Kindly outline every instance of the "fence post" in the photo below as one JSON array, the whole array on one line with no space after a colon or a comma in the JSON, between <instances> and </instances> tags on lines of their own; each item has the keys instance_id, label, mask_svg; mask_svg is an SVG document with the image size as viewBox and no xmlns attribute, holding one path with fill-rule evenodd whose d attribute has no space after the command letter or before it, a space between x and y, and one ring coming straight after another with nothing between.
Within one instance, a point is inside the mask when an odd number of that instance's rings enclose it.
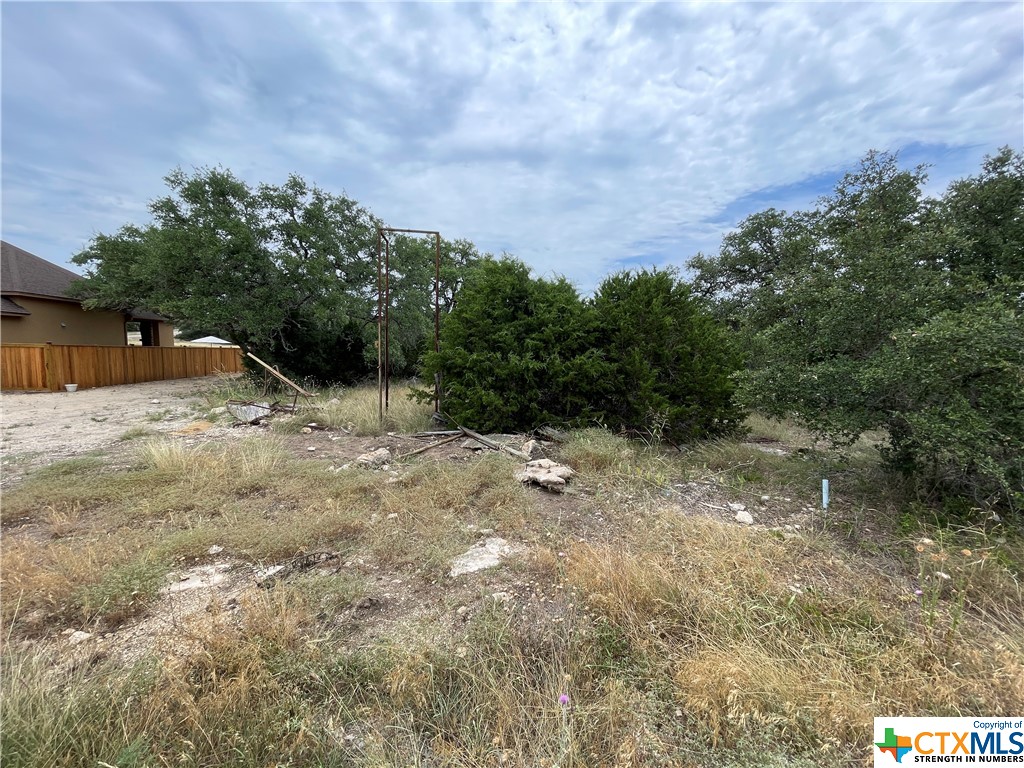
<instances>
[{"instance_id":1,"label":"fence post","mask_svg":"<svg viewBox=\"0 0 1024 768\"><path fill-rule=\"evenodd\" d=\"M59 391L60 387L59 375L57 369L57 360L53 345L48 342L43 346L44 360L44 367L46 380L45 384L48 389L53 392Z\"/></svg>"}]
</instances>

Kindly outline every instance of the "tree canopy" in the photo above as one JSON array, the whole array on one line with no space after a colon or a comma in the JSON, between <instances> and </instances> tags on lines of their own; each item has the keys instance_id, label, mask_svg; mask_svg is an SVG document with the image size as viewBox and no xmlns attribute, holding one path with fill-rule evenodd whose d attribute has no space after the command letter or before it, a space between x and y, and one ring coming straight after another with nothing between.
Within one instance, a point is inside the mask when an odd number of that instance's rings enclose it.
<instances>
[{"instance_id":1,"label":"tree canopy","mask_svg":"<svg viewBox=\"0 0 1024 768\"><path fill-rule=\"evenodd\" d=\"M753 214L724 239L719 254L694 258L695 289L710 302L718 316L736 329L748 364L738 379L740 401L772 416L793 415L818 432L842 443L879 427L888 433L887 455L892 465L917 479L924 489L963 492L980 501L1024 502L1024 324L1024 165L1021 155L1006 149L987 159L980 174L954 183L939 200L922 195L925 170L901 168L894 154L871 152L812 210L789 214L775 210Z\"/></svg>"},{"instance_id":2,"label":"tree canopy","mask_svg":"<svg viewBox=\"0 0 1024 768\"><path fill-rule=\"evenodd\" d=\"M376 365L377 229L381 221L345 195L330 194L293 175L280 185L261 184L252 187L223 168L203 168L189 174L177 169L165 178L170 193L149 203L152 220L146 226L126 225L113 234L99 234L73 261L86 267L88 280L80 288L88 306L124 310L142 306L167 316L186 329L221 336L298 375L345 381L363 375ZM399 238L394 251L392 335L400 340L394 351L393 370L411 374L432 337L432 303L426 308L433 287L434 253L415 238ZM466 268L480 257L469 241L442 241L442 291L448 306Z\"/></svg>"}]
</instances>

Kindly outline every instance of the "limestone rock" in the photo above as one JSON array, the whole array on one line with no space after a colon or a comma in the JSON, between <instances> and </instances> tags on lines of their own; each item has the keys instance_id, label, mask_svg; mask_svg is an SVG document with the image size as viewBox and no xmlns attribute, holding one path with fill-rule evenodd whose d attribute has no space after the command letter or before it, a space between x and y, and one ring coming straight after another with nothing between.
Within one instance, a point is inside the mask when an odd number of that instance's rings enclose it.
<instances>
[{"instance_id":1,"label":"limestone rock","mask_svg":"<svg viewBox=\"0 0 1024 768\"><path fill-rule=\"evenodd\" d=\"M231 568L231 564L222 562L194 567L178 575L178 581L168 584L161 589L161 594L170 594L197 589L215 587L226 579L226 575Z\"/></svg>"},{"instance_id":2,"label":"limestone rock","mask_svg":"<svg viewBox=\"0 0 1024 768\"><path fill-rule=\"evenodd\" d=\"M741 510L736 513L735 520L741 524L750 525L754 522L752 515L748 512L744 510Z\"/></svg>"},{"instance_id":3,"label":"limestone rock","mask_svg":"<svg viewBox=\"0 0 1024 768\"><path fill-rule=\"evenodd\" d=\"M508 557L519 553L522 548L498 537L492 537L476 544L466 552L454 559L450 573L453 578L468 573L472 573L499 565L502 560Z\"/></svg>"},{"instance_id":4,"label":"limestone rock","mask_svg":"<svg viewBox=\"0 0 1024 768\"><path fill-rule=\"evenodd\" d=\"M515 473L514 477L518 481L524 483L531 483L552 491L560 492L564 490L567 482L575 473L572 469L546 458L528 461L523 469Z\"/></svg>"},{"instance_id":5,"label":"limestone rock","mask_svg":"<svg viewBox=\"0 0 1024 768\"><path fill-rule=\"evenodd\" d=\"M93 634L84 631L76 630L70 634L68 643L71 645L77 645L92 638Z\"/></svg>"},{"instance_id":6,"label":"limestone rock","mask_svg":"<svg viewBox=\"0 0 1024 768\"><path fill-rule=\"evenodd\" d=\"M271 585L278 574L285 570L286 565L274 565L262 569L258 569L256 573L256 582L258 586L267 587Z\"/></svg>"},{"instance_id":7,"label":"limestone rock","mask_svg":"<svg viewBox=\"0 0 1024 768\"><path fill-rule=\"evenodd\" d=\"M229 403L226 407L229 414L237 421L244 424L255 424L268 417L273 412L269 403Z\"/></svg>"},{"instance_id":8,"label":"limestone rock","mask_svg":"<svg viewBox=\"0 0 1024 768\"><path fill-rule=\"evenodd\" d=\"M376 450L362 455L357 458L354 463L359 466L374 468L379 468L389 463L392 458L390 450L386 448L381 448Z\"/></svg>"}]
</instances>

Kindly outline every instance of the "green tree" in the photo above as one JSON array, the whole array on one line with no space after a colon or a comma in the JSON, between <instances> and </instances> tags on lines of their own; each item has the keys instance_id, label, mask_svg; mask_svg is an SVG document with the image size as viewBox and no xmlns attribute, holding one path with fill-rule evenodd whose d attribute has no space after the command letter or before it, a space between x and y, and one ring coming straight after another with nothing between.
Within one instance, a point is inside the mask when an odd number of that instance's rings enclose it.
<instances>
[{"instance_id":1,"label":"green tree","mask_svg":"<svg viewBox=\"0 0 1024 768\"><path fill-rule=\"evenodd\" d=\"M984 161L982 171L979 175L954 182L936 206L936 224L947 236L943 255L949 270L962 278L973 277L990 286L998 282L1024 282L1024 217L1021 206L1024 195L1024 154L1013 152L1009 147L1005 147Z\"/></svg>"},{"instance_id":2,"label":"green tree","mask_svg":"<svg viewBox=\"0 0 1024 768\"><path fill-rule=\"evenodd\" d=\"M731 378L739 366L739 358L723 328L703 309L674 269L622 273L607 277L598 288L593 304L600 330L598 343L609 368L599 406L606 423L636 432L660 435L679 442L726 432L735 428L739 413L732 400L733 386Z\"/></svg>"},{"instance_id":3,"label":"green tree","mask_svg":"<svg viewBox=\"0 0 1024 768\"><path fill-rule=\"evenodd\" d=\"M977 500L1021 502L1016 495L1024 485L1019 459L1024 438L1022 411L1021 323L1024 192L1021 157L1005 150L987 161L982 175L953 184L942 200L923 199L924 170L902 170L893 154L871 153L813 210L790 215L772 211L750 217L724 242L720 256L695 259L697 289L739 330L748 365L739 378L738 397L746 404L770 415L791 416L838 442L851 441L868 429L887 429L890 465L916 478L925 490L971 494Z\"/></svg>"},{"instance_id":4,"label":"green tree","mask_svg":"<svg viewBox=\"0 0 1024 768\"><path fill-rule=\"evenodd\" d=\"M457 422L485 430L529 430L546 423L577 425L600 423L619 429L685 440L727 430L737 417L730 399L735 358L720 327L704 312L674 272L623 273L605 280L593 301L584 301L568 281L535 279L523 263L507 258L485 260L470 274L442 328L441 354L427 354L426 374L443 376L444 408Z\"/></svg>"},{"instance_id":5,"label":"green tree","mask_svg":"<svg viewBox=\"0 0 1024 768\"><path fill-rule=\"evenodd\" d=\"M203 168L189 174L177 169L165 178L170 193L149 203L152 221L144 226L125 226L115 233L98 235L73 261L87 267L88 280L79 285L87 306L124 310L142 306L170 317L179 326L221 336L296 375L346 383L365 375L376 367L378 219L351 199L326 192L293 175L282 184L250 186L223 168ZM433 305L425 300L432 290L434 257L421 258L410 238L396 249L396 276L392 292L392 332L398 337L396 372L409 373L433 333ZM471 243L442 241L442 294L448 306L465 270L478 257Z\"/></svg>"},{"instance_id":6,"label":"green tree","mask_svg":"<svg viewBox=\"0 0 1024 768\"><path fill-rule=\"evenodd\" d=\"M179 169L165 178L172 193L149 204L154 221L146 227L126 226L113 235L98 235L73 261L87 267L88 282L83 286L88 305L116 309L144 306L181 322L210 329L249 350L269 351L277 344L287 345L288 329L310 323L328 323L368 315L364 286L371 282L376 222L370 214L347 198L330 195L293 176L280 186L261 185L254 190L224 169L200 169L190 176Z\"/></svg>"},{"instance_id":7,"label":"green tree","mask_svg":"<svg viewBox=\"0 0 1024 768\"><path fill-rule=\"evenodd\" d=\"M733 328L763 329L784 316L787 311L783 296L799 278L817 246L817 240L806 217L770 209L750 216L742 222L736 231L725 235L718 256L696 255L689 263L694 272L693 289L695 294L709 300L714 314Z\"/></svg>"},{"instance_id":8,"label":"green tree","mask_svg":"<svg viewBox=\"0 0 1024 768\"><path fill-rule=\"evenodd\" d=\"M440 354L428 352L424 371L428 377L442 376L444 391L443 408L455 421L483 431L528 430L549 422L565 423L585 420L594 408L588 396L602 372L600 355L591 348L595 330L592 316L574 288L565 279L547 280L531 278L528 266L510 258L486 258L469 273L451 311L442 326Z\"/></svg>"}]
</instances>

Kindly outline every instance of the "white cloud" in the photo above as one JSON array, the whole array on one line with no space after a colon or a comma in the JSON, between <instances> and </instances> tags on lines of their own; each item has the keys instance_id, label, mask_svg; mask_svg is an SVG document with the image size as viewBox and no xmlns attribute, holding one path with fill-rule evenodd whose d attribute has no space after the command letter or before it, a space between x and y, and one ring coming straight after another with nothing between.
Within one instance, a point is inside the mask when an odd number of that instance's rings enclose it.
<instances>
[{"instance_id":1,"label":"white cloud","mask_svg":"<svg viewBox=\"0 0 1024 768\"><path fill-rule=\"evenodd\" d=\"M59 162L91 171L77 186L57 188L93 201L59 224L80 239L109 226L96 209L130 212L103 200L147 199L160 191L159 178L173 165L223 164L252 181L277 181L294 170L330 190L342 189L394 225L441 229L449 237L467 237L492 250L508 248L544 272L562 271L587 289L621 259L638 256L682 262L699 247L713 247L719 238L722 212L766 189L788 187L786 198L798 201L802 181L853 164L868 148L935 147L938 180L975 170L981 155L1004 143L1022 146L1024 13L1018 3L643 4L333 5L311 3L282 5L77 6L72 20L60 23L54 10L4 7L4 221L42 220L13 186L29 177L7 169L55 164L33 133L65 140ZM61 120L67 105L80 105L87 123L79 137ZM29 89L52 94L52 108L33 101ZM32 197L38 206L50 182L43 179ZM117 125L117 114L129 114L132 132ZM11 65L29 80L7 78Z\"/></svg>"}]
</instances>

